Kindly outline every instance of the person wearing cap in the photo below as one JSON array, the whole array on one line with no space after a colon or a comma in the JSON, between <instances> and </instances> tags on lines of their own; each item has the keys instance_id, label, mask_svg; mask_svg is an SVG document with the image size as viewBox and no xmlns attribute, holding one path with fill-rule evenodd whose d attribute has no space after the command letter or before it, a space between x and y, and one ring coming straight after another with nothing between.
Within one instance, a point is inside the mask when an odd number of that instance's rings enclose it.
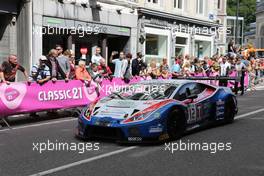
<instances>
[{"instance_id":1,"label":"person wearing cap","mask_svg":"<svg viewBox=\"0 0 264 176\"><path fill-rule=\"evenodd\" d=\"M16 78L16 74L18 70L22 72L24 75L27 81L28 81L28 75L24 67L19 64L17 56L12 54L13 55L9 55L8 60L9 61L4 61L2 64L0 74L2 74L4 77L3 81L7 82L7 83L11 82L15 82Z\"/></svg>"},{"instance_id":2,"label":"person wearing cap","mask_svg":"<svg viewBox=\"0 0 264 176\"><path fill-rule=\"evenodd\" d=\"M47 67L46 62L49 60L45 57L47 56L41 56L39 59L39 63L33 66L31 70L30 80L33 81L34 81L40 84L44 84L44 83L49 81L51 79L50 70L48 66Z\"/></svg>"}]
</instances>

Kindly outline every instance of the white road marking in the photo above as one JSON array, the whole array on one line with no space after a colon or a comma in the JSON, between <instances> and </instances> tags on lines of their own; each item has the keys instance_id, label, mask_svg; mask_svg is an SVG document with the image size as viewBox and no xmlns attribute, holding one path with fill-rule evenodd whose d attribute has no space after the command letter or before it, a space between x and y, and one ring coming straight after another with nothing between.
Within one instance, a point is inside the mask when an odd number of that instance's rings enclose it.
<instances>
[{"instance_id":1,"label":"white road marking","mask_svg":"<svg viewBox=\"0 0 264 176\"><path fill-rule=\"evenodd\" d=\"M235 119L239 119L244 118L248 116L256 114L262 112L264 112L264 108L257 110L244 114L236 116Z\"/></svg>"},{"instance_id":2,"label":"white road marking","mask_svg":"<svg viewBox=\"0 0 264 176\"><path fill-rule=\"evenodd\" d=\"M82 160L65 165L48 170L31 175L29 176L42 176L50 174L67 169L73 167L83 164L84 164L97 160L108 157L122 153L139 147L135 146L134 146L132 147L124 148L107 153L103 154L97 156Z\"/></svg>"},{"instance_id":3,"label":"white road marking","mask_svg":"<svg viewBox=\"0 0 264 176\"><path fill-rule=\"evenodd\" d=\"M253 120L264 120L264 118L250 118Z\"/></svg>"},{"instance_id":4,"label":"white road marking","mask_svg":"<svg viewBox=\"0 0 264 176\"><path fill-rule=\"evenodd\" d=\"M83 164L84 164L97 160L111 156L119 154L130 150L138 148L137 146L132 146L134 147L130 147L121 149L107 153L103 154L90 158L82 160L68 164L58 167L48 170L31 175L29 176L43 176L49 174L50 174L67 169L73 167ZM259 113L264 111L264 108L254 111L241 115L238 116L234 119L239 119L255 114Z\"/></svg>"},{"instance_id":5,"label":"white road marking","mask_svg":"<svg viewBox=\"0 0 264 176\"><path fill-rule=\"evenodd\" d=\"M75 118L68 118L66 119L60 120L47 122L43 123L34 124L30 125L16 127L9 129L4 129L0 130L0 132L12 130L25 129L25 128L36 127L47 125L56 124L66 122L73 121L77 120L76 121L78 120Z\"/></svg>"}]
</instances>

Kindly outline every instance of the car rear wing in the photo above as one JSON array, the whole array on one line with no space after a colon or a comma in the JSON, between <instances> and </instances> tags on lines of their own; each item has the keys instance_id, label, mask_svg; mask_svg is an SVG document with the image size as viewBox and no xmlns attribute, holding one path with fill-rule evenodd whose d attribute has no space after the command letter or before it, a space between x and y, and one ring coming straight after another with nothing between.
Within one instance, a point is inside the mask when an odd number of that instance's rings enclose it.
<instances>
[{"instance_id":1,"label":"car rear wing","mask_svg":"<svg viewBox=\"0 0 264 176\"><path fill-rule=\"evenodd\" d=\"M227 87L231 88L234 92L236 92L238 91L238 87L240 84L239 77L225 77L214 76L210 77L178 77L174 79L194 80L193 81L201 82L207 84L213 85L214 86L218 86L220 85L220 81L224 81L227 82Z\"/></svg>"}]
</instances>

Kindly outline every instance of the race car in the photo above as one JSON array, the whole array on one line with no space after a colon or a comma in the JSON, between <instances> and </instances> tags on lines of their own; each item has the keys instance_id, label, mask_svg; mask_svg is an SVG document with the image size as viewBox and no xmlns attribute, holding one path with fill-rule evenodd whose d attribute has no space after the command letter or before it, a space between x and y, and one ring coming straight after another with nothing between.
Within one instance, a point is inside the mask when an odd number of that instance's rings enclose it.
<instances>
[{"instance_id":1,"label":"race car","mask_svg":"<svg viewBox=\"0 0 264 176\"><path fill-rule=\"evenodd\" d=\"M76 136L83 139L100 138L112 139L121 143L133 143L157 141L164 141L178 139L186 133L195 129L204 127L215 124L223 124L232 123L238 111L236 97L229 88L223 87L219 87L195 81L185 80L152 80L128 85L125 89L115 91L110 95L88 105L88 107L84 108L78 120L78 126L76 132Z\"/></svg>"}]
</instances>

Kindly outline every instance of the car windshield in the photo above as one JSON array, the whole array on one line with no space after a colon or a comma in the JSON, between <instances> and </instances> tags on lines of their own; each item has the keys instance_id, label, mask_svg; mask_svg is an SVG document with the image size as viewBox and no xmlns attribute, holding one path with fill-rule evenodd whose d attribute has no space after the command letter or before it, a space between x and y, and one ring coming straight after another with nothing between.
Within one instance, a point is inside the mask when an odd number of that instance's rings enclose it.
<instances>
[{"instance_id":1,"label":"car windshield","mask_svg":"<svg viewBox=\"0 0 264 176\"><path fill-rule=\"evenodd\" d=\"M157 85L151 84L133 84L124 87L121 89L112 93L109 97L113 99L134 100L159 100L169 98L176 89L179 86L175 84L155 84Z\"/></svg>"}]
</instances>

